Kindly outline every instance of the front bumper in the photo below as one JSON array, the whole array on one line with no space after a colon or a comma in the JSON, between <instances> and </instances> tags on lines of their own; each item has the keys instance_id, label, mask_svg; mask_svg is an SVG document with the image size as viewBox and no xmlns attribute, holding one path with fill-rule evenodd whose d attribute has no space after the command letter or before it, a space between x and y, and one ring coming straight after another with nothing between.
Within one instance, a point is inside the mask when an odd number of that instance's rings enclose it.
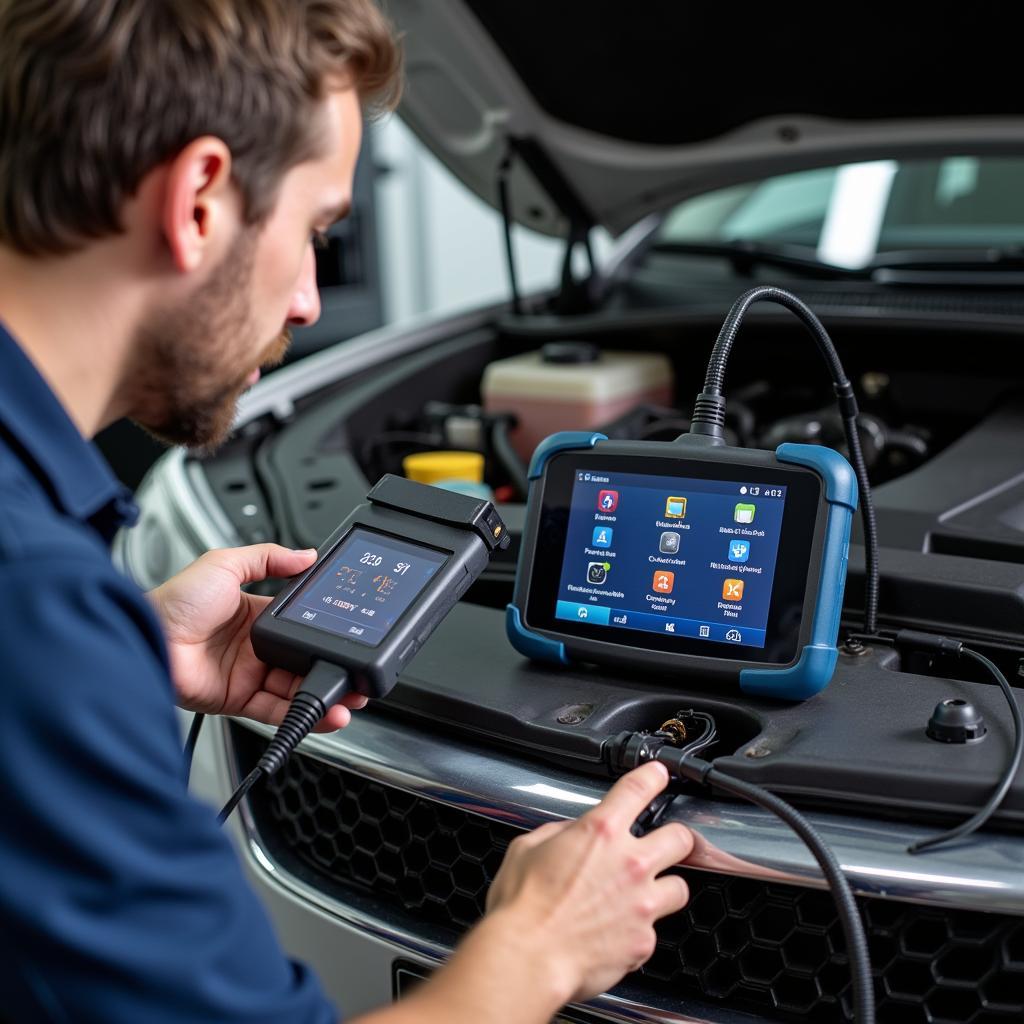
<instances>
[{"instance_id":1,"label":"front bumper","mask_svg":"<svg viewBox=\"0 0 1024 1024\"><path fill-rule=\"evenodd\" d=\"M815 1020L843 1019L844 959L827 920L811 921L827 904L816 862L785 826L757 808L697 798L679 798L671 813L699 834L697 851L686 867L695 893L684 929L670 932L652 963L651 977L634 976L586 1008L599 1019L661 1022L787 1020L803 1005ZM833 815L813 815L815 824L835 851L862 901L872 939L880 995L910 1015L963 998L964 1012L947 1019L968 1021L985 1007L1016 1019L1019 1003L1001 1002L1016 981L1024 991L1024 964L1014 959L1024 947L1024 842L1003 836L913 859L904 850L924 829ZM349 1014L391 999L393 967L398 957L428 966L444 960L466 918L452 898L442 913L436 891L428 913L412 914L373 885L326 884L313 858L278 857L265 810L246 804L239 822L248 871L274 915L284 946L316 967L339 1006ZM508 833L579 814L602 798L605 784L435 736L373 712L358 717L344 733L309 738L294 769L304 764L352 776L350 790L368 779L378 801L382 792L405 794L403 808L419 801ZM238 760L230 730L247 728L268 736L269 730L249 724L224 729L223 769L238 779ZM742 950L725 948L739 921L749 931ZM756 908L741 913L731 903L756 888ZM299 785L310 785L311 776L295 782L295 807L300 808ZM761 1010L751 1003L750 994L764 996ZM832 955L813 960L818 946ZM361 814L355 804L338 812Z\"/></svg>"}]
</instances>

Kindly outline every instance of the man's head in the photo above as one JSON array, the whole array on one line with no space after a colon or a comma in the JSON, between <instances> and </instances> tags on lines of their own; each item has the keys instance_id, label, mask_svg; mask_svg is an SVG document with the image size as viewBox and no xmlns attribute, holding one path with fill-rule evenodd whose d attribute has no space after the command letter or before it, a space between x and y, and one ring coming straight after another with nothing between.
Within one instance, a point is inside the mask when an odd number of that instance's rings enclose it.
<instances>
[{"instance_id":1,"label":"man's head","mask_svg":"<svg viewBox=\"0 0 1024 1024\"><path fill-rule=\"evenodd\" d=\"M68 261L90 253L128 263L123 292L138 301L134 336L123 365L125 413L174 442L209 445L224 437L237 399L262 366L283 356L287 325L312 323L319 314L311 240L348 209L364 111L392 107L397 95L401 62L390 28L371 0L0 0L0 245L28 261Z\"/></svg>"}]
</instances>

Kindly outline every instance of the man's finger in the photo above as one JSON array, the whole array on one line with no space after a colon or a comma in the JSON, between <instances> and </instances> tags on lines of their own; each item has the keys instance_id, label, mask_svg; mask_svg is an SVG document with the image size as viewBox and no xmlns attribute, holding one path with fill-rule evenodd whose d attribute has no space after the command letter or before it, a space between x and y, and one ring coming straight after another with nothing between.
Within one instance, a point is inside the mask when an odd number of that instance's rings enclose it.
<instances>
[{"instance_id":1,"label":"man's finger","mask_svg":"<svg viewBox=\"0 0 1024 1024\"><path fill-rule=\"evenodd\" d=\"M537 846L559 834L572 824L571 820L548 822L532 830L517 837L518 850L523 851Z\"/></svg>"},{"instance_id":2,"label":"man's finger","mask_svg":"<svg viewBox=\"0 0 1024 1024\"><path fill-rule=\"evenodd\" d=\"M351 721L351 710L343 703L339 703L328 710L324 717L313 731L322 733L334 731L345 728Z\"/></svg>"},{"instance_id":3,"label":"man's finger","mask_svg":"<svg viewBox=\"0 0 1024 1024\"><path fill-rule=\"evenodd\" d=\"M653 884L656 894L654 919L656 920L677 912L687 905L689 898L689 889L687 883L681 876L673 874L656 879Z\"/></svg>"},{"instance_id":4,"label":"man's finger","mask_svg":"<svg viewBox=\"0 0 1024 1024\"><path fill-rule=\"evenodd\" d=\"M692 852L694 841L692 832L680 823L671 822L654 829L639 841L658 872L680 863Z\"/></svg>"},{"instance_id":5,"label":"man's finger","mask_svg":"<svg viewBox=\"0 0 1024 1024\"><path fill-rule=\"evenodd\" d=\"M252 695L238 714L243 717L249 718L262 723L275 726L280 725L288 709L290 702L267 691L263 690Z\"/></svg>"},{"instance_id":6,"label":"man's finger","mask_svg":"<svg viewBox=\"0 0 1024 1024\"><path fill-rule=\"evenodd\" d=\"M537 845L550 839L564 831L573 824L573 819L566 819L547 822L533 829L523 837L523 845L531 846Z\"/></svg>"},{"instance_id":7,"label":"man's finger","mask_svg":"<svg viewBox=\"0 0 1024 1024\"><path fill-rule=\"evenodd\" d=\"M316 549L294 550L277 544L265 543L236 548L218 549L209 553L207 557L234 573L240 585L260 581L269 577L290 577L308 568L316 559Z\"/></svg>"},{"instance_id":8,"label":"man's finger","mask_svg":"<svg viewBox=\"0 0 1024 1024\"><path fill-rule=\"evenodd\" d=\"M656 762L648 762L621 777L610 790L602 802L587 814L600 816L610 823L613 829L628 828L657 795L664 789L669 780L668 769Z\"/></svg>"}]
</instances>

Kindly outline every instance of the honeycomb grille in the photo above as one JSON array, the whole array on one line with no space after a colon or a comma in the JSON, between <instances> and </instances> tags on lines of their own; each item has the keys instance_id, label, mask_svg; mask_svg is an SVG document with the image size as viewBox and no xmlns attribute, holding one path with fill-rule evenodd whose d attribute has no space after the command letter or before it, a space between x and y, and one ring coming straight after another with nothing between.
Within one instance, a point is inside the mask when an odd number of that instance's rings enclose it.
<instances>
[{"instance_id":1,"label":"honeycomb grille","mask_svg":"<svg viewBox=\"0 0 1024 1024\"><path fill-rule=\"evenodd\" d=\"M385 916L400 914L436 926L454 938L482 916L486 891L517 828L479 818L470 805L463 809L422 799L298 754L265 786L257 787L248 800L261 841L281 865L337 899L351 898L354 890L373 900ZM631 981L643 991L698 999L741 1010L770 1013L771 1018L828 1023L852 1021L848 967L841 928L830 895L821 891L700 872L688 872L691 899L687 909L659 923L657 953ZM967 911L943 911L888 901L861 898L859 904L869 937L881 1024L996 1024L1024 1019L1024 918ZM247 731L233 726L241 768L247 771L262 749L262 741Z\"/></svg>"}]
</instances>

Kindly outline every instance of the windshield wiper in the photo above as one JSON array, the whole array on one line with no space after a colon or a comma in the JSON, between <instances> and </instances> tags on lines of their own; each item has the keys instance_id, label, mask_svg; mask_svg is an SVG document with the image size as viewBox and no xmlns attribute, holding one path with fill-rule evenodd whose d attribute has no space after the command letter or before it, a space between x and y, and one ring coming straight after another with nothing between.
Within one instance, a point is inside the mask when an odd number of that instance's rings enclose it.
<instances>
[{"instance_id":1,"label":"windshield wiper","mask_svg":"<svg viewBox=\"0 0 1024 1024\"><path fill-rule=\"evenodd\" d=\"M1024 247L961 249L923 249L881 251L863 268L845 268L821 261L812 247L789 244L768 245L761 242L743 241L727 242L691 242L660 240L652 244L651 251L722 258L729 261L736 273L742 276L750 276L756 266L775 266L812 279L869 282L889 286L996 288L1019 288L1024 286Z\"/></svg>"},{"instance_id":2,"label":"windshield wiper","mask_svg":"<svg viewBox=\"0 0 1024 1024\"><path fill-rule=\"evenodd\" d=\"M808 246L785 244L768 245L760 242L738 241L725 243L707 242L690 242L659 240L650 247L654 251L690 255L719 257L728 260L738 275L749 276L756 266L776 266L810 278L852 280L868 280L870 275L864 270L853 270L826 263L817 258L815 249Z\"/></svg>"},{"instance_id":3,"label":"windshield wiper","mask_svg":"<svg viewBox=\"0 0 1024 1024\"><path fill-rule=\"evenodd\" d=\"M881 284L898 286L1019 288L1024 284L1024 249L1016 245L1004 248L891 250L878 253L866 268L872 281Z\"/></svg>"}]
</instances>

